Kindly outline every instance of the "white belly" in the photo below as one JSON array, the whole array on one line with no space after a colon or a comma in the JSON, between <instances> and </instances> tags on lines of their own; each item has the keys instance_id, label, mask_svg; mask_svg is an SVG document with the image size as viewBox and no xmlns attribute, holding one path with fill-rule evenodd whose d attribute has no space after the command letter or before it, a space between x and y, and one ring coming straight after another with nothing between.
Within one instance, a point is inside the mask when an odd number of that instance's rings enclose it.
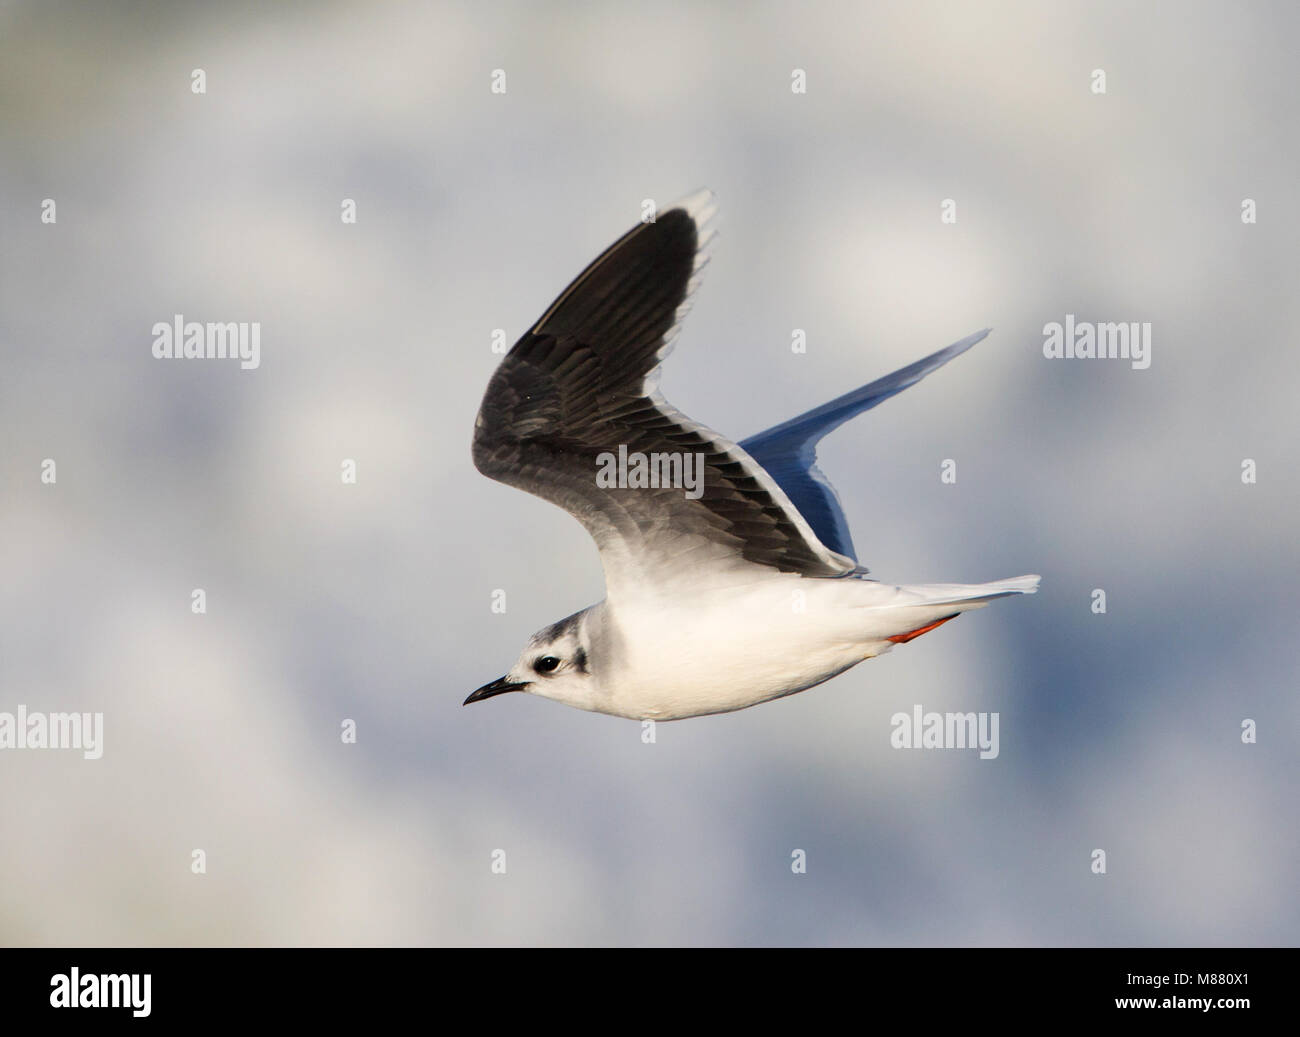
<instances>
[{"instance_id":1,"label":"white belly","mask_svg":"<svg viewBox=\"0 0 1300 1037\"><path fill-rule=\"evenodd\" d=\"M890 647L873 629L871 610L862 607L877 586L857 580L804 580L794 577L765 581L750 589L711 596L705 591L691 601L665 606L624 609L617 613L621 639L617 677L604 688L603 711L634 718L668 720L741 709L816 685Z\"/></svg>"}]
</instances>

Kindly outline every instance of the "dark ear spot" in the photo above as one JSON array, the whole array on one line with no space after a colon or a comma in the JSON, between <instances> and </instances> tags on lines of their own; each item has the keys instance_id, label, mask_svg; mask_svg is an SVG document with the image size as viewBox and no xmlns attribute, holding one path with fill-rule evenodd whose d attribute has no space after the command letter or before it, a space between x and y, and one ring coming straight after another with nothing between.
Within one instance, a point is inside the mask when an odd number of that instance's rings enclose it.
<instances>
[{"instance_id":1,"label":"dark ear spot","mask_svg":"<svg viewBox=\"0 0 1300 1037\"><path fill-rule=\"evenodd\" d=\"M584 649L580 647L576 651L573 660L574 667L579 673L587 673L587 666L588 658Z\"/></svg>"}]
</instances>

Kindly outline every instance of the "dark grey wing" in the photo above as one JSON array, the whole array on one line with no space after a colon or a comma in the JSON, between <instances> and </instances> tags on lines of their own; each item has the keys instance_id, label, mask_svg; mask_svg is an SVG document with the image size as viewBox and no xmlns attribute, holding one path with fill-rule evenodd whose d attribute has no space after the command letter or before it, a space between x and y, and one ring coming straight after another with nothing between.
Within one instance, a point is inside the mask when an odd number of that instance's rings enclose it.
<instances>
[{"instance_id":1,"label":"dark grey wing","mask_svg":"<svg viewBox=\"0 0 1300 1037\"><path fill-rule=\"evenodd\" d=\"M485 475L555 503L577 517L598 543L611 596L682 579L697 581L755 566L807 576L839 576L855 570L852 561L827 549L770 476L739 447L670 407L655 389L659 364L672 342L706 258L708 237L702 228L713 210L711 195L700 194L658 215L655 222L636 226L592 263L513 347L491 379L477 418L473 447L474 465ZM598 486L602 455L618 455L621 447L630 455L665 455L702 460L701 494L693 500L683 485L627 488Z\"/></svg>"},{"instance_id":2,"label":"dark grey wing","mask_svg":"<svg viewBox=\"0 0 1300 1037\"><path fill-rule=\"evenodd\" d=\"M991 329L984 329L905 367L781 424L742 441L741 446L773 477L827 547L846 556L856 558L847 523L836 491L817 464L816 448L822 438L848 420L914 385L927 375L983 339Z\"/></svg>"}]
</instances>

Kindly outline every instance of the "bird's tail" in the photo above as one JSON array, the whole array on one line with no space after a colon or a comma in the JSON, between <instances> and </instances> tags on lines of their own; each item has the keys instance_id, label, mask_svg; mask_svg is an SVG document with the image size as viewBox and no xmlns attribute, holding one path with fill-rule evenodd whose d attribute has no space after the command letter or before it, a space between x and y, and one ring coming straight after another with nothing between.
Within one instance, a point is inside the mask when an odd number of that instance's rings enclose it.
<instances>
[{"instance_id":1,"label":"bird's tail","mask_svg":"<svg viewBox=\"0 0 1300 1037\"><path fill-rule=\"evenodd\" d=\"M998 598L1019 594L1036 593L1041 576L1032 574L981 584L936 584L905 587L901 589L918 597L917 605L928 605L959 604L974 608Z\"/></svg>"},{"instance_id":2,"label":"bird's tail","mask_svg":"<svg viewBox=\"0 0 1300 1037\"><path fill-rule=\"evenodd\" d=\"M979 608L996 599L1013 595L1035 593L1040 580L1039 575L1025 575L983 584L936 584L898 587L895 597L874 607L887 610L889 631L882 631L882 640L895 643L905 643L939 626L963 612Z\"/></svg>"}]
</instances>

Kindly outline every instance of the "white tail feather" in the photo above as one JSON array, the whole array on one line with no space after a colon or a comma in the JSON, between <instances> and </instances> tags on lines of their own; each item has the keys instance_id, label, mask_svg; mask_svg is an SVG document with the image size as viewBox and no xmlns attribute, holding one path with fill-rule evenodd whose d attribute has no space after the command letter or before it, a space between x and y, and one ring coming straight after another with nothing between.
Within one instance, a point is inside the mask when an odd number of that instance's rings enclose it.
<instances>
[{"instance_id":1,"label":"white tail feather","mask_svg":"<svg viewBox=\"0 0 1300 1037\"><path fill-rule=\"evenodd\" d=\"M916 600L908 603L922 606L952 604L977 604L1016 594L1030 594L1036 592L1041 578L1037 575L1026 575L978 585L956 584L939 584L904 587L903 590L917 596Z\"/></svg>"}]
</instances>

